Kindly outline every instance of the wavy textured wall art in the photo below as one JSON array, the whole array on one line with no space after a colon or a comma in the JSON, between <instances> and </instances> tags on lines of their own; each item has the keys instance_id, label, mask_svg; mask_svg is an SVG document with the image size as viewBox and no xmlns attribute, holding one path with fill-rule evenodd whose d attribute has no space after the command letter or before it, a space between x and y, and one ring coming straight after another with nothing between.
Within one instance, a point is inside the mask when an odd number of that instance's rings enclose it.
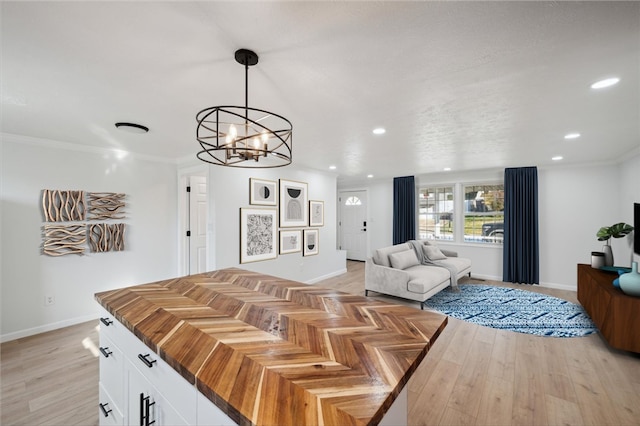
<instances>
[{"instance_id":1,"label":"wavy textured wall art","mask_svg":"<svg viewBox=\"0 0 640 426\"><path fill-rule=\"evenodd\" d=\"M124 251L124 241L125 225L124 223L112 224L101 223L99 224L93 224L89 225L89 244L91 252Z\"/></svg>"},{"instance_id":2,"label":"wavy textured wall art","mask_svg":"<svg viewBox=\"0 0 640 426\"><path fill-rule=\"evenodd\" d=\"M124 200L126 195L123 193L99 192L89 192L87 195L87 208L89 220L123 219L125 218L123 210L125 206Z\"/></svg>"},{"instance_id":3,"label":"wavy textured wall art","mask_svg":"<svg viewBox=\"0 0 640 426\"><path fill-rule=\"evenodd\" d=\"M43 253L50 256L60 256L70 254L84 254L86 247L86 230L83 224L77 225L44 225Z\"/></svg>"},{"instance_id":4,"label":"wavy textured wall art","mask_svg":"<svg viewBox=\"0 0 640 426\"><path fill-rule=\"evenodd\" d=\"M85 219L85 208L84 191L56 190L52 190L44 189L42 197L42 205L46 223L47 222L80 221Z\"/></svg>"}]
</instances>

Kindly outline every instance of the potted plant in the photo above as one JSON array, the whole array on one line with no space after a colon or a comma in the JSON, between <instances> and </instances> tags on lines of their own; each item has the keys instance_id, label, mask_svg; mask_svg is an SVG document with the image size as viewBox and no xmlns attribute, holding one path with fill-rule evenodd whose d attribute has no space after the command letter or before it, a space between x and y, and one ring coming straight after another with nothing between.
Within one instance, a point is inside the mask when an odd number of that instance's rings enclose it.
<instances>
[{"instance_id":1,"label":"potted plant","mask_svg":"<svg viewBox=\"0 0 640 426\"><path fill-rule=\"evenodd\" d=\"M596 235L599 241L606 241L606 243L603 247L603 251L605 256L605 266L613 266L614 262L613 255L610 244L610 238L620 238L625 236L635 229L634 227L628 224L620 222L608 227L601 227L598 231Z\"/></svg>"}]
</instances>

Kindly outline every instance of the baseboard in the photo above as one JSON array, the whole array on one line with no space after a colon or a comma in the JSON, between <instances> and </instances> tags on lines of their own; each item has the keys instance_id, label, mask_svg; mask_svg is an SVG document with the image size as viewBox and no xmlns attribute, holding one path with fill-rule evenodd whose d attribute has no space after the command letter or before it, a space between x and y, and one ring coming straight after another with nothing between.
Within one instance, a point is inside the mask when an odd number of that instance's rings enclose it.
<instances>
[{"instance_id":1,"label":"baseboard","mask_svg":"<svg viewBox=\"0 0 640 426\"><path fill-rule=\"evenodd\" d=\"M563 284L542 282L538 286L549 288L567 291L571 291L576 292L577 290L575 286ZM486 275L478 274L474 274L472 271L470 279L479 281L484 280L498 281L502 281L502 277Z\"/></svg>"},{"instance_id":2,"label":"baseboard","mask_svg":"<svg viewBox=\"0 0 640 426\"><path fill-rule=\"evenodd\" d=\"M335 277L336 276L343 274L347 272L347 271L346 267L342 269L338 270L325 275L320 277L305 281L305 284L314 284L323 280Z\"/></svg>"},{"instance_id":3,"label":"baseboard","mask_svg":"<svg viewBox=\"0 0 640 426\"><path fill-rule=\"evenodd\" d=\"M79 317L44 325L27 329L1 335L0 336L0 343L3 343L21 338L30 336L74 325L93 320L97 320L97 315L86 315L88 316Z\"/></svg>"},{"instance_id":4,"label":"baseboard","mask_svg":"<svg viewBox=\"0 0 640 426\"><path fill-rule=\"evenodd\" d=\"M574 286L564 284L552 283L540 283L540 286L543 287L550 288L567 291L571 291L576 292L577 288Z\"/></svg>"}]
</instances>

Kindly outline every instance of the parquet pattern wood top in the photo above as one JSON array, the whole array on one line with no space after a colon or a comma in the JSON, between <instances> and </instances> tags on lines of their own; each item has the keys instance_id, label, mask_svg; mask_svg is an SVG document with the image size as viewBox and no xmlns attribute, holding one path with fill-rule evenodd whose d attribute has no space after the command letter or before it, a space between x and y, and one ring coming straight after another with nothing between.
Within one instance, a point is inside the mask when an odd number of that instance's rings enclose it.
<instances>
[{"instance_id":1,"label":"parquet pattern wood top","mask_svg":"<svg viewBox=\"0 0 640 426\"><path fill-rule=\"evenodd\" d=\"M325 288L316 287L244 270L232 268L95 294L96 300L148 346L233 419L242 424L278 425L325 424L378 424L448 322L446 316Z\"/></svg>"}]
</instances>

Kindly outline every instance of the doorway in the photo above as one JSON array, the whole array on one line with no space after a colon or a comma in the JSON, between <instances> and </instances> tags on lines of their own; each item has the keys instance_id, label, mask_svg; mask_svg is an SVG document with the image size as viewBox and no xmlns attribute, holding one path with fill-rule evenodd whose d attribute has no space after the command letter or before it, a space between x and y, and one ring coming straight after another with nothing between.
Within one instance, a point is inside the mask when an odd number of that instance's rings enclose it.
<instances>
[{"instance_id":1,"label":"doorway","mask_svg":"<svg viewBox=\"0 0 640 426\"><path fill-rule=\"evenodd\" d=\"M208 253L207 247L208 211L208 188L206 175L184 175L180 180L180 224L179 228L181 233L180 242L182 255L181 270L181 275L191 275L208 271L207 263Z\"/></svg>"},{"instance_id":2,"label":"doorway","mask_svg":"<svg viewBox=\"0 0 640 426\"><path fill-rule=\"evenodd\" d=\"M340 244L340 249L345 250L347 259L352 260L365 261L367 256L368 239L367 230L367 190L358 190L356 191L340 191L338 199L340 217L339 222Z\"/></svg>"}]
</instances>

